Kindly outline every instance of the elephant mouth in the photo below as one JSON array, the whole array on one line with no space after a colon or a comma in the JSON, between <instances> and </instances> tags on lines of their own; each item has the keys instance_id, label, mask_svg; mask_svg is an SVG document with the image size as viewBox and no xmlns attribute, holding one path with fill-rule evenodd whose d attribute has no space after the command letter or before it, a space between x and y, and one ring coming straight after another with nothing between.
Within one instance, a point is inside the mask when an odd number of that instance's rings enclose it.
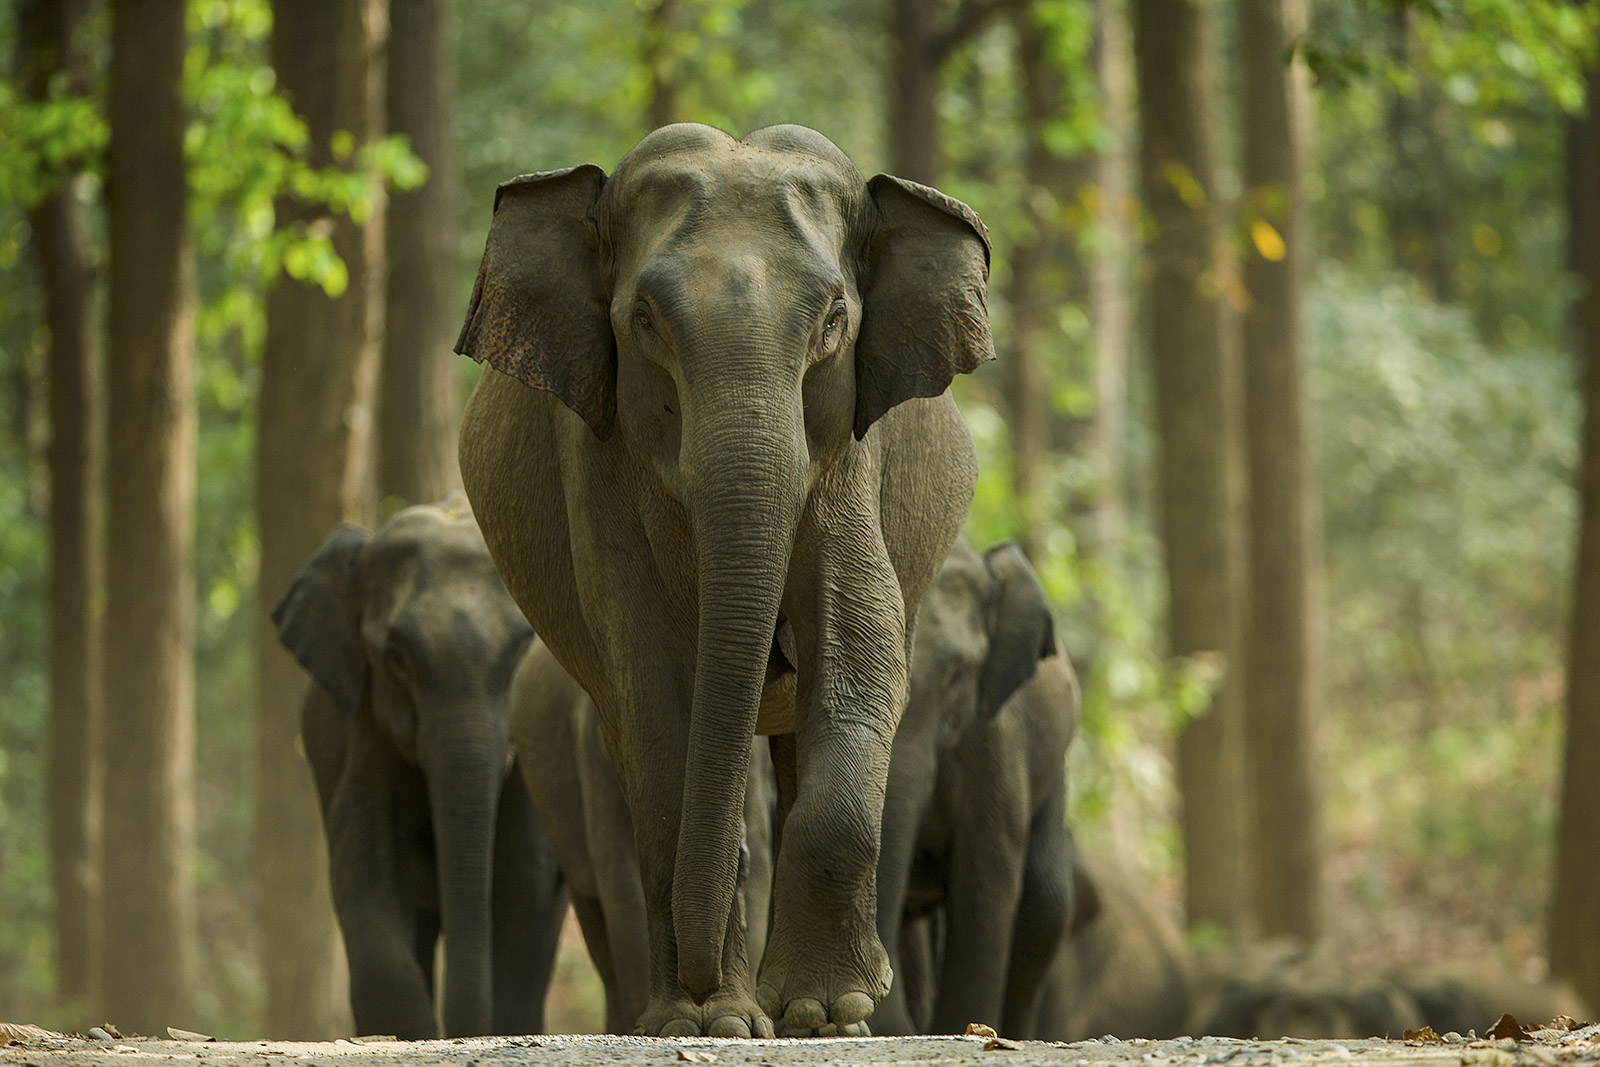
<instances>
[{"instance_id":1,"label":"elephant mouth","mask_svg":"<svg viewBox=\"0 0 1600 1067\"><path fill-rule=\"evenodd\" d=\"M797 655L793 630L787 619L780 614L776 624L769 654L755 729L757 735L768 735L793 733L795 729L794 719L797 677L796 666Z\"/></svg>"}]
</instances>

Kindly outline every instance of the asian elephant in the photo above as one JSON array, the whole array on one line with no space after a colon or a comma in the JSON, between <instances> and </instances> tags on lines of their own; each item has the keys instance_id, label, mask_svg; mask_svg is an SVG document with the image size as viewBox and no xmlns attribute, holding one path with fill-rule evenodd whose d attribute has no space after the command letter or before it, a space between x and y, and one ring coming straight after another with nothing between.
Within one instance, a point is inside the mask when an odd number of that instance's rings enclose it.
<instances>
[{"instance_id":1,"label":"asian elephant","mask_svg":"<svg viewBox=\"0 0 1600 1067\"><path fill-rule=\"evenodd\" d=\"M1177 921L1148 890L1111 863L1085 858L1080 851L1074 870L1073 920L1044 984L1034 1036L1045 1040L1078 1041L1109 1035L1124 1038L1167 1039L1183 1034L1189 1021L1193 974L1187 945Z\"/></svg>"},{"instance_id":2,"label":"asian elephant","mask_svg":"<svg viewBox=\"0 0 1600 1067\"><path fill-rule=\"evenodd\" d=\"M1075 674L1055 642L1053 620L1040 583L1018 546L1004 542L979 555L964 539L956 544L923 601L916 634L909 703L893 742L879 869L878 929L898 969L900 937L907 924L938 910L941 919L931 952L931 1018L917 1018L916 992L900 982L870 1020L875 1033L960 1033L969 1022L987 1023L1012 1036L1029 1037L1039 988L1072 913L1073 842L1065 824L1065 754L1077 726L1079 696Z\"/></svg>"},{"instance_id":3,"label":"asian elephant","mask_svg":"<svg viewBox=\"0 0 1600 1067\"><path fill-rule=\"evenodd\" d=\"M985 227L968 207L932 189L885 175L866 182L832 142L803 126L770 126L739 140L707 126L677 123L647 135L609 176L591 164L503 183L458 350L488 365L464 412L459 455L466 489L509 590L557 659L592 696L632 814L650 936L650 995L635 1032L740 1036L856 1029L887 991L892 973L875 928L875 875L890 748L907 689L911 629L918 603L963 522L975 483L976 461L970 436L947 390L951 380L994 356L984 298L990 251ZM780 811L772 928L754 985L733 911L751 734L771 734Z\"/></svg>"},{"instance_id":4,"label":"asian elephant","mask_svg":"<svg viewBox=\"0 0 1600 1067\"><path fill-rule=\"evenodd\" d=\"M508 739L507 688L533 633L505 591L463 497L437 506L416 506L400 512L373 532L347 525L334 532L308 561L273 614L279 638L311 676L302 713L302 737L318 789L327 837L333 895L349 961L351 1002L358 1031L414 1038L437 1036L433 983L436 943L443 934L445 969L442 1016L446 1036L538 1032L566 899L557 860L512 763Z\"/></svg>"},{"instance_id":5,"label":"asian elephant","mask_svg":"<svg viewBox=\"0 0 1600 1067\"><path fill-rule=\"evenodd\" d=\"M614 763L606 751L593 701L562 668L542 642L534 640L513 678L511 692L511 739L519 767L541 821L556 846L566 884L590 955L606 989L606 1027L613 1033L630 1032L649 997L649 938L632 822ZM736 908L743 917L749 959L759 960L765 941L771 885L774 784L765 739L756 738L747 782L744 849Z\"/></svg>"}]
</instances>

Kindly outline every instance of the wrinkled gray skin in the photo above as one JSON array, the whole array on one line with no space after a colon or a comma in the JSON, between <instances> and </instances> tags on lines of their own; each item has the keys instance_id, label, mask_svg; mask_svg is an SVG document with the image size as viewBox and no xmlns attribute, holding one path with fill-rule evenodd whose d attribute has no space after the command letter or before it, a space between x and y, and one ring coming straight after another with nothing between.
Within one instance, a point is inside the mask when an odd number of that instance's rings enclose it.
<instances>
[{"instance_id":1,"label":"wrinkled gray skin","mask_svg":"<svg viewBox=\"0 0 1600 1067\"><path fill-rule=\"evenodd\" d=\"M446 972L442 1015L446 1036L541 1032L543 1005L566 901L555 853L512 766L508 741L507 687L533 632L505 590L460 495L448 510L426 505L405 509L373 533L348 525L337 530L312 556L273 615L281 641L312 676L302 715L302 736L320 796L328 842L333 895L349 961L351 998L357 1032L417 1038L437 1036L433 983L436 941L443 935Z\"/></svg>"},{"instance_id":2,"label":"wrinkled gray skin","mask_svg":"<svg viewBox=\"0 0 1600 1067\"><path fill-rule=\"evenodd\" d=\"M629 1033L649 998L649 945L646 914L631 819L613 761L606 752L594 703L537 639L514 675L511 692L511 740L534 806L556 846L569 893L591 957L606 989L606 1028L613 1033ZM765 943L771 884L774 785L765 740L757 738L754 745L746 793L745 858L736 905L744 916L748 957L758 961Z\"/></svg>"},{"instance_id":3,"label":"wrinkled gray skin","mask_svg":"<svg viewBox=\"0 0 1600 1067\"><path fill-rule=\"evenodd\" d=\"M1042 1040L1077 1041L1101 1037L1166 1039L1185 1034L1189 1018L1192 977L1188 950L1180 927L1148 890L1108 863L1085 859L1080 852L1074 871L1074 907L1072 924L1046 979L1034 1035Z\"/></svg>"},{"instance_id":4,"label":"wrinkled gray skin","mask_svg":"<svg viewBox=\"0 0 1600 1067\"><path fill-rule=\"evenodd\" d=\"M961 1033L969 1022L986 1022L1010 1036L1028 1037L1041 981L1070 919L1073 845L1065 824L1065 753L1077 726L1078 686L1067 657L1055 647L1053 620L1038 580L1017 545L999 544L981 555L962 539L952 551L922 603L917 630L910 701L895 738L883 824L884 844L879 866L879 931L895 961L904 923L940 910L941 943L914 951L932 954L929 1032ZM911 983L899 982L870 1022L875 1033L904 1034L923 1029Z\"/></svg>"},{"instance_id":5,"label":"wrinkled gray skin","mask_svg":"<svg viewBox=\"0 0 1600 1067\"><path fill-rule=\"evenodd\" d=\"M465 410L459 450L465 485L507 587L559 661L593 697L633 818L650 932L650 995L637 1032L736 1036L858 1025L888 990L891 969L875 929L875 871L890 746L906 693L910 629L917 605L965 518L977 472L972 443L946 386L993 355L985 305L988 239L971 210L933 190L882 175L866 183L832 143L802 126L767 127L739 141L708 127L680 123L647 135L608 177L591 165L503 184L459 350L489 364ZM734 907L749 744L759 730L773 735L780 813L772 930L754 994Z\"/></svg>"}]
</instances>

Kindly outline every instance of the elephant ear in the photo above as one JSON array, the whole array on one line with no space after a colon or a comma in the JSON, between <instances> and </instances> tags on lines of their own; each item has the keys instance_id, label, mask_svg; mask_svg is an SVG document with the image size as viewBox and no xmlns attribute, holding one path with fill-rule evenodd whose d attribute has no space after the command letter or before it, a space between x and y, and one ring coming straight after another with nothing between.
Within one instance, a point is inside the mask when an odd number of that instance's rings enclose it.
<instances>
[{"instance_id":1,"label":"elephant ear","mask_svg":"<svg viewBox=\"0 0 1600 1067\"><path fill-rule=\"evenodd\" d=\"M1053 617L1038 578L1017 544L1007 542L991 547L985 554L985 564L994 582L988 614L989 649L979 681L979 716L984 719L992 718L1017 690L1035 675L1038 662L1057 653Z\"/></svg>"},{"instance_id":2,"label":"elephant ear","mask_svg":"<svg viewBox=\"0 0 1600 1067\"><path fill-rule=\"evenodd\" d=\"M365 701L369 672L360 637L361 596L358 569L359 556L371 536L368 531L346 523L328 537L307 562L271 615L280 642L327 693L344 715L354 716Z\"/></svg>"},{"instance_id":3,"label":"elephant ear","mask_svg":"<svg viewBox=\"0 0 1600 1067\"><path fill-rule=\"evenodd\" d=\"M868 183L878 222L866 250L867 285L863 296L864 309L856 346L857 394L854 433L859 440L877 419L903 400L942 395L957 373L968 373L994 356L985 296L991 249L987 229L972 208L934 189L882 173Z\"/></svg>"},{"instance_id":4,"label":"elephant ear","mask_svg":"<svg viewBox=\"0 0 1600 1067\"><path fill-rule=\"evenodd\" d=\"M608 438L614 426L616 406L616 345L609 318L609 297L602 273L598 231L591 214L606 179L604 172L592 164L523 176L498 186L492 224L456 351L553 395L581 417L601 441Z\"/></svg>"}]
</instances>

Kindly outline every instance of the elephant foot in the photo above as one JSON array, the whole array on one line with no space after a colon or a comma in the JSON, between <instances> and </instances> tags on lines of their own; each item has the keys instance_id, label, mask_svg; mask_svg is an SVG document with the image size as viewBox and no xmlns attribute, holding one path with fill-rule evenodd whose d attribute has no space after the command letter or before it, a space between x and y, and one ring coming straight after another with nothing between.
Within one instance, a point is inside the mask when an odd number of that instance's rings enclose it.
<instances>
[{"instance_id":1,"label":"elephant foot","mask_svg":"<svg viewBox=\"0 0 1600 1067\"><path fill-rule=\"evenodd\" d=\"M843 1024L828 1023L814 1029L791 1030L784 1024L780 1023L777 1027L777 1036L787 1038L830 1037L869 1037L873 1035L866 1020L862 1022Z\"/></svg>"},{"instance_id":2,"label":"elephant foot","mask_svg":"<svg viewBox=\"0 0 1600 1067\"><path fill-rule=\"evenodd\" d=\"M768 1038L775 1036L773 1021L747 993L729 990L716 992L702 1004L697 1004L685 994L678 992L668 996L652 996L634 1027L633 1033L638 1036Z\"/></svg>"},{"instance_id":3,"label":"elephant foot","mask_svg":"<svg viewBox=\"0 0 1600 1067\"><path fill-rule=\"evenodd\" d=\"M783 1036L869 1036L865 1021L888 992L892 975L886 953L870 926L862 935L835 940L798 942L782 928L770 938L758 986L758 999Z\"/></svg>"}]
</instances>

